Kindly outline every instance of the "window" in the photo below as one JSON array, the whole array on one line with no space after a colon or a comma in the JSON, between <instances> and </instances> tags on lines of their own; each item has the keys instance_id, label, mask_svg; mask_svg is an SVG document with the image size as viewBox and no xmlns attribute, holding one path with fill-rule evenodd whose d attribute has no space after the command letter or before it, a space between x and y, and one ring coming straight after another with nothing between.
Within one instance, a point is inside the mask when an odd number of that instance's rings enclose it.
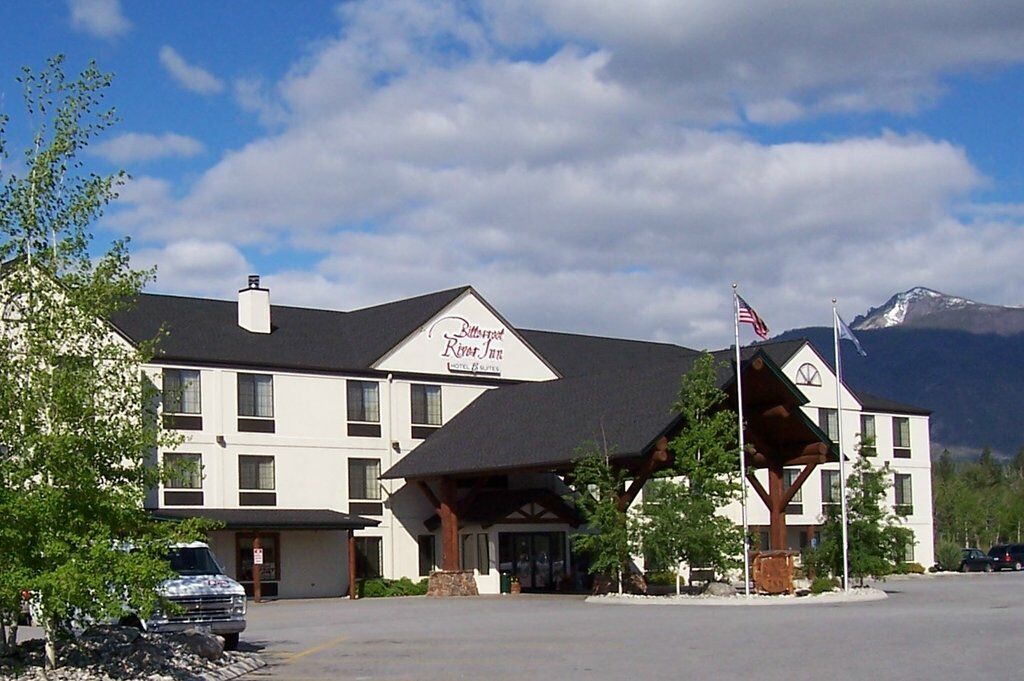
<instances>
[{"instance_id":1,"label":"window","mask_svg":"<svg viewBox=\"0 0 1024 681\"><path fill-rule=\"evenodd\" d=\"M838 442L839 436L839 432L838 413L836 409L824 408L819 408L819 426L822 430L832 442Z\"/></svg>"},{"instance_id":2,"label":"window","mask_svg":"<svg viewBox=\"0 0 1024 681\"><path fill-rule=\"evenodd\" d=\"M816 367L809 363L803 363L798 369L795 382L797 385L816 386L822 386L820 374Z\"/></svg>"},{"instance_id":3,"label":"window","mask_svg":"<svg viewBox=\"0 0 1024 681\"><path fill-rule=\"evenodd\" d=\"M877 456L876 438L875 417L872 415L860 414L860 431L861 453L865 456Z\"/></svg>"},{"instance_id":4,"label":"window","mask_svg":"<svg viewBox=\"0 0 1024 681\"><path fill-rule=\"evenodd\" d=\"M268 374L249 374L239 373L237 377L238 417L238 431L243 432L260 432L271 433L275 432L274 418L274 401L273 376Z\"/></svg>"},{"instance_id":5,"label":"window","mask_svg":"<svg viewBox=\"0 0 1024 681\"><path fill-rule=\"evenodd\" d=\"M469 533L461 535L461 570L476 570L482 574L486 574L490 571L489 548L488 537L486 533Z\"/></svg>"},{"instance_id":6,"label":"window","mask_svg":"<svg viewBox=\"0 0 1024 681\"><path fill-rule=\"evenodd\" d=\"M824 512L827 505L836 505L841 503L841 481L839 471L829 470L821 470L821 498Z\"/></svg>"},{"instance_id":7,"label":"window","mask_svg":"<svg viewBox=\"0 0 1024 681\"><path fill-rule=\"evenodd\" d=\"M357 575L359 579L376 578L382 577L382 539L378 537L355 537L356 551L356 563Z\"/></svg>"},{"instance_id":8,"label":"window","mask_svg":"<svg viewBox=\"0 0 1024 681\"><path fill-rule=\"evenodd\" d=\"M802 499L802 489L797 489L785 510L786 514L803 514ZM783 474L783 488L786 493L792 486L799 474L799 469L784 469Z\"/></svg>"},{"instance_id":9,"label":"window","mask_svg":"<svg viewBox=\"0 0 1024 681\"><path fill-rule=\"evenodd\" d=\"M166 477L165 488L172 489L186 489L193 490L202 488L202 473L201 454L195 453L165 453L163 458Z\"/></svg>"},{"instance_id":10,"label":"window","mask_svg":"<svg viewBox=\"0 0 1024 681\"><path fill-rule=\"evenodd\" d=\"M416 439L426 439L441 426L442 420L441 386L435 385L412 384L411 389L411 415L412 429L411 436Z\"/></svg>"},{"instance_id":11,"label":"window","mask_svg":"<svg viewBox=\"0 0 1024 681\"><path fill-rule=\"evenodd\" d=\"M201 455L197 453L165 453L163 457L164 471L164 485L163 500L165 506L201 506L204 502L202 487L203 476Z\"/></svg>"},{"instance_id":12,"label":"window","mask_svg":"<svg viewBox=\"0 0 1024 681\"><path fill-rule=\"evenodd\" d=\"M903 560L906 562L913 562L915 559L915 542L912 538L904 544L903 549Z\"/></svg>"},{"instance_id":13,"label":"window","mask_svg":"<svg viewBox=\"0 0 1024 681\"><path fill-rule=\"evenodd\" d=\"M346 384L347 402L348 435L355 437L380 437L379 383L370 381L347 380Z\"/></svg>"},{"instance_id":14,"label":"window","mask_svg":"<svg viewBox=\"0 0 1024 681\"><path fill-rule=\"evenodd\" d=\"M275 460L273 456L262 456L240 455L238 459L239 463L239 505L276 505L275 480Z\"/></svg>"},{"instance_id":15,"label":"window","mask_svg":"<svg viewBox=\"0 0 1024 681\"><path fill-rule=\"evenodd\" d=\"M379 389L378 382L347 380L347 401L348 421L354 421L378 423L380 419L379 410Z\"/></svg>"},{"instance_id":16,"label":"window","mask_svg":"<svg viewBox=\"0 0 1024 681\"><path fill-rule=\"evenodd\" d=\"M273 392L273 376L265 374L238 374L238 412L239 416L263 418L274 418Z\"/></svg>"},{"instance_id":17,"label":"window","mask_svg":"<svg viewBox=\"0 0 1024 681\"><path fill-rule=\"evenodd\" d=\"M896 473L894 477L895 509L898 514L905 515L909 515L913 514L913 500L911 475Z\"/></svg>"},{"instance_id":18,"label":"window","mask_svg":"<svg viewBox=\"0 0 1024 681\"><path fill-rule=\"evenodd\" d=\"M363 500L381 500L381 487L379 482L380 470L380 461L376 459L361 459L351 458L349 462L349 498Z\"/></svg>"},{"instance_id":19,"label":"window","mask_svg":"<svg viewBox=\"0 0 1024 681\"><path fill-rule=\"evenodd\" d=\"M441 386L433 385L412 384L411 389L411 405L412 423L419 425L440 426L442 422L441 409Z\"/></svg>"},{"instance_id":20,"label":"window","mask_svg":"<svg viewBox=\"0 0 1024 681\"><path fill-rule=\"evenodd\" d=\"M165 413L174 414L201 414L201 405L200 374L199 370L171 369L163 369L163 409Z\"/></svg>"},{"instance_id":21,"label":"window","mask_svg":"<svg viewBox=\"0 0 1024 681\"><path fill-rule=\"evenodd\" d=\"M419 558L419 576L429 576L433 571L436 564L436 538L432 535L419 535L417 539Z\"/></svg>"},{"instance_id":22,"label":"window","mask_svg":"<svg viewBox=\"0 0 1024 681\"><path fill-rule=\"evenodd\" d=\"M239 489L267 491L275 489L275 462L273 456L253 456L241 455L239 459Z\"/></svg>"},{"instance_id":23,"label":"window","mask_svg":"<svg viewBox=\"0 0 1024 681\"><path fill-rule=\"evenodd\" d=\"M893 454L895 458L911 458L910 441L910 420L906 417L894 417L892 421L893 429L893 443L894 449Z\"/></svg>"}]
</instances>

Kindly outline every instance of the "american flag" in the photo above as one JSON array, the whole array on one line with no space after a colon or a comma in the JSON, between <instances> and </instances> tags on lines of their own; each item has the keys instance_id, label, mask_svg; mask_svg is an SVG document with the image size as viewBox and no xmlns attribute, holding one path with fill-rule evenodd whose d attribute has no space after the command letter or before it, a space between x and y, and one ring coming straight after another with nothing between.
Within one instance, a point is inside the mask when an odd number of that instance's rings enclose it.
<instances>
[{"instance_id":1,"label":"american flag","mask_svg":"<svg viewBox=\"0 0 1024 681\"><path fill-rule=\"evenodd\" d=\"M769 330L766 324L756 312L737 294L738 312L738 322L751 324L755 333L762 339L767 339L769 334Z\"/></svg>"}]
</instances>

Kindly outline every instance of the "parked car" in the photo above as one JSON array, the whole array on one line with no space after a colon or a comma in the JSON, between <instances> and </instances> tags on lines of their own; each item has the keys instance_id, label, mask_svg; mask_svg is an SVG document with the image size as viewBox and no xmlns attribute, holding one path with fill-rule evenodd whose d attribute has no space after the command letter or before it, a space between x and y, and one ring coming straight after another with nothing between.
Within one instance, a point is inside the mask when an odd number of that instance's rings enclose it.
<instances>
[{"instance_id":1,"label":"parked car","mask_svg":"<svg viewBox=\"0 0 1024 681\"><path fill-rule=\"evenodd\" d=\"M246 597L243 586L225 575L207 544L199 541L176 546L169 557L172 568L179 576L162 583L159 588L160 594L179 607L181 611L168 613L157 611L144 621L133 615L127 615L121 619L121 623L137 626L147 631L166 633L181 631L189 628L204 629L225 638L225 648L231 650L237 647L239 635L246 627Z\"/></svg>"},{"instance_id":2,"label":"parked car","mask_svg":"<svg viewBox=\"0 0 1024 681\"><path fill-rule=\"evenodd\" d=\"M994 568L994 559L977 548L965 548L962 552L962 556L958 570L961 572L982 571L987 572L992 572Z\"/></svg>"},{"instance_id":3,"label":"parked car","mask_svg":"<svg viewBox=\"0 0 1024 681\"><path fill-rule=\"evenodd\" d=\"M993 559L993 569L998 570L1008 569L1019 571L1024 567L1024 544L999 544L991 547L987 555Z\"/></svg>"}]
</instances>

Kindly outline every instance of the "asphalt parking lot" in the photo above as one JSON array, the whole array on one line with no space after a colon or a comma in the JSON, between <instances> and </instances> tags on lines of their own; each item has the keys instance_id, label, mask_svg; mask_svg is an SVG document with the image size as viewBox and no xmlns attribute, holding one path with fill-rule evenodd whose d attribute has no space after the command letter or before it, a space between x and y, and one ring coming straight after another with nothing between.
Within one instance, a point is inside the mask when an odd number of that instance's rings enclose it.
<instances>
[{"instance_id":1,"label":"asphalt parking lot","mask_svg":"<svg viewBox=\"0 0 1024 681\"><path fill-rule=\"evenodd\" d=\"M396 599L280 601L251 606L243 646L261 649L270 666L245 678L310 679L757 679L761 680L834 679L929 679L1021 678L1024 668L1024 573L977 574L892 580L878 585L890 595L880 602L778 607L710 607L606 606L584 603L582 597L534 596L445 599L408 598Z\"/></svg>"}]
</instances>

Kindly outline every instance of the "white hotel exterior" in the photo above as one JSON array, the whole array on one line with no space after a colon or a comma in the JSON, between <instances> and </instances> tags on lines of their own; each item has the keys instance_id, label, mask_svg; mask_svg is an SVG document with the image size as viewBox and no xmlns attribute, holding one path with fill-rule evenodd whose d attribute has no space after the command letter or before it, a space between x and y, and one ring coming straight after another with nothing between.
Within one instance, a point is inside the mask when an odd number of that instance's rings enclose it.
<instances>
[{"instance_id":1,"label":"white hotel exterior","mask_svg":"<svg viewBox=\"0 0 1024 681\"><path fill-rule=\"evenodd\" d=\"M152 381L165 387L164 425L180 429L187 440L172 452L159 452L166 462L180 457L201 463L202 476L189 476L152 492L147 505L158 515L200 515L227 520L227 528L213 532L210 541L228 574L251 583L252 538L258 532L264 549L263 594L284 597L343 596L349 587L346 532L354 526L360 553L360 575L419 578L441 564L444 491L433 482L451 465L450 490L460 492L459 567L473 570L480 593L498 592L500 569L516 573L525 588L558 589L578 587L581 572L567 540L576 523L560 494L564 489L556 473L580 435L559 426L563 412L595 413L624 449L637 429L640 443L654 443L663 426L645 429L646 417L667 422L667 406L627 413L634 403L655 394L669 400L693 350L671 345L515 329L469 287L346 313L270 306L269 293L254 282L233 302L143 294L136 309L111 320L127 337L141 341L166 326L163 354L145 368ZM923 410L844 391L843 450L852 454L864 416L873 417L878 461L902 476L890 502L913 506L906 524L917 537L912 560L933 564L928 417ZM808 400L801 409L813 424L835 405L835 379L827 363L805 342L763 345L769 357ZM823 478L839 464L819 465L788 509L789 543L794 548L812 540L822 512ZM750 492L750 525L768 525L768 515L759 498ZM378 477L399 463L418 474L382 480ZM503 451L522 453L522 458L505 462ZM543 458L548 442L562 453ZM739 522L739 507L726 509ZM487 473L471 477L475 465Z\"/></svg>"}]
</instances>

